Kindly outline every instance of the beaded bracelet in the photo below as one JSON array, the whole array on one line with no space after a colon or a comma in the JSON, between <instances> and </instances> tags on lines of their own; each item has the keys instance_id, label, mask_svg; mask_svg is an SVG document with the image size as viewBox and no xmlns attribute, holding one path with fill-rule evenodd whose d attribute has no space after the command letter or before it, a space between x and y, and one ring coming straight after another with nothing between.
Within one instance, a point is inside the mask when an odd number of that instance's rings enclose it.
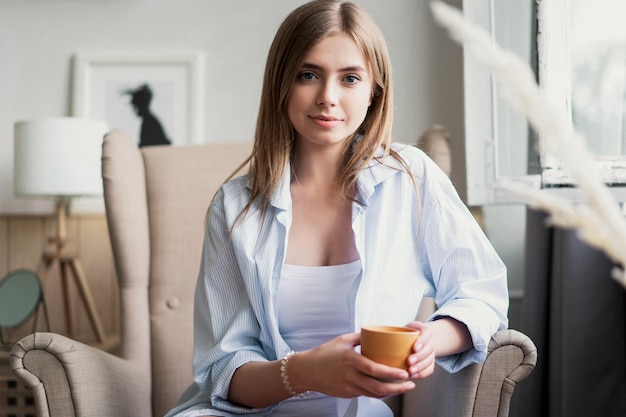
<instances>
[{"instance_id":1,"label":"beaded bracelet","mask_svg":"<svg viewBox=\"0 0 626 417\"><path fill-rule=\"evenodd\" d=\"M280 368L282 381L287 392L293 397L304 398L310 394L310 391L306 391L301 393L297 393L291 386L287 373L287 365L290 358L296 354L293 350L288 352L282 360L281 358L281 364Z\"/></svg>"}]
</instances>

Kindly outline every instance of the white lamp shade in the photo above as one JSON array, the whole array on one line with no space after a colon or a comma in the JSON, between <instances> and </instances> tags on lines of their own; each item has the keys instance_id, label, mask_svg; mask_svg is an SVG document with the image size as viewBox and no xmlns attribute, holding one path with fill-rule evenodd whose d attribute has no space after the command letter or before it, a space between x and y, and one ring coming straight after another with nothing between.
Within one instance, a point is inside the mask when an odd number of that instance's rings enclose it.
<instances>
[{"instance_id":1,"label":"white lamp shade","mask_svg":"<svg viewBox=\"0 0 626 417\"><path fill-rule=\"evenodd\" d=\"M108 128L106 122L90 119L65 117L16 122L14 133L14 184L16 194L24 196L54 196L59 197L102 195L101 160L103 138Z\"/></svg>"}]
</instances>

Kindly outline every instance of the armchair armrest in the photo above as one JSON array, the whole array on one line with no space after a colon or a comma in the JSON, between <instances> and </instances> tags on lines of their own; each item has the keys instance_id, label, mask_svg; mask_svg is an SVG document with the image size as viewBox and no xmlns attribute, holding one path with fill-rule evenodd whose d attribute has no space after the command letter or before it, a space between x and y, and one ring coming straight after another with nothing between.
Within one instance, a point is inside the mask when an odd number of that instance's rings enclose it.
<instances>
[{"instance_id":1,"label":"armchair armrest","mask_svg":"<svg viewBox=\"0 0 626 417\"><path fill-rule=\"evenodd\" d=\"M537 360L537 350L531 339L519 331L510 329L497 332L489 344L487 357L484 363L472 365L454 374L450 374L437 366L433 376L416 382L416 388L412 391L404 394L402 401L402 417L437 416L448 416L469 417L490 416L505 417L509 415L510 401L516 385L527 377L533 370ZM441 393L449 394L444 397Z\"/></svg>"},{"instance_id":2,"label":"armchair armrest","mask_svg":"<svg viewBox=\"0 0 626 417\"><path fill-rule=\"evenodd\" d=\"M50 333L34 333L21 339L13 348L10 355L10 363L14 373L25 385L33 390L38 417L125 416L151 416L150 403L150 381L140 380L142 373L137 371L131 362L58 334Z\"/></svg>"}]
</instances>

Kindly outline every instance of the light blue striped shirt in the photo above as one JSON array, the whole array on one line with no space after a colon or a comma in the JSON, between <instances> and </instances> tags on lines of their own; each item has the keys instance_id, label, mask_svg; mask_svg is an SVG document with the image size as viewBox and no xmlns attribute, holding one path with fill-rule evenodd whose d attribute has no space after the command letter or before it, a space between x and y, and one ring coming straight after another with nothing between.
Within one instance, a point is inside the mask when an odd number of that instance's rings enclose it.
<instances>
[{"instance_id":1,"label":"light blue striped shirt","mask_svg":"<svg viewBox=\"0 0 626 417\"><path fill-rule=\"evenodd\" d=\"M433 297L439 308L430 320L447 315L467 324L475 348L461 354L437 359L445 370L455 372L470 364L485 360L489 339L498 330L507 327L508 296L505 267L488 240L462 201L448 178L423 152L412 146L395 144L392 148L399 152L412 170L419 191L418 195L410 178L395 159L389 157L383 165L373 160L357 179L357 196L351 213L355 242L363 267L352 318L355 333L365 324L404 325L415 319L422 297ZM229 230L249 198L249 177L243 176L229 181L221 187L210 207L195 301L193 374L199 391L186 403L172 411L169 415L191 415L180 410L211 409L210 414L225 416L245 414L256 416L266 415L272 409L247 409L227 402L230 380L237 367L251 361L270 361L283 357L290 349L279 332L276 308L276 295L288 241L288 234L292 219L289 168L263 217L254 208L229 236ZM361 398L349 400L338 399L338 415L343 417L368 415L368 407L380 408L379 400Z\"/></svg>"}]
</instances>

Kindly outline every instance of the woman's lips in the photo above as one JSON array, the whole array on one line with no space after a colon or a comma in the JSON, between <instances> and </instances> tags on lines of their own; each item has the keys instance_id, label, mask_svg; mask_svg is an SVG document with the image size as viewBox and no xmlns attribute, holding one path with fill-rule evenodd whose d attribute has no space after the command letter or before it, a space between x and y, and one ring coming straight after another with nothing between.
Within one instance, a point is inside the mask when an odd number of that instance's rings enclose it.
<instances>
[{"instance_id":1,"label":"woman's lips","mask_svg":"<svg viewBox=\"0 0 626 417\"><path fill-rule=\"evenodd\" d=\"M325 115L316 115L314 116L310 116L310 119L316 124L321 127L326 128L331 128L335 126L341 122L341 119L337 118L333 116Z\"/></svg>"}]
</instances>

